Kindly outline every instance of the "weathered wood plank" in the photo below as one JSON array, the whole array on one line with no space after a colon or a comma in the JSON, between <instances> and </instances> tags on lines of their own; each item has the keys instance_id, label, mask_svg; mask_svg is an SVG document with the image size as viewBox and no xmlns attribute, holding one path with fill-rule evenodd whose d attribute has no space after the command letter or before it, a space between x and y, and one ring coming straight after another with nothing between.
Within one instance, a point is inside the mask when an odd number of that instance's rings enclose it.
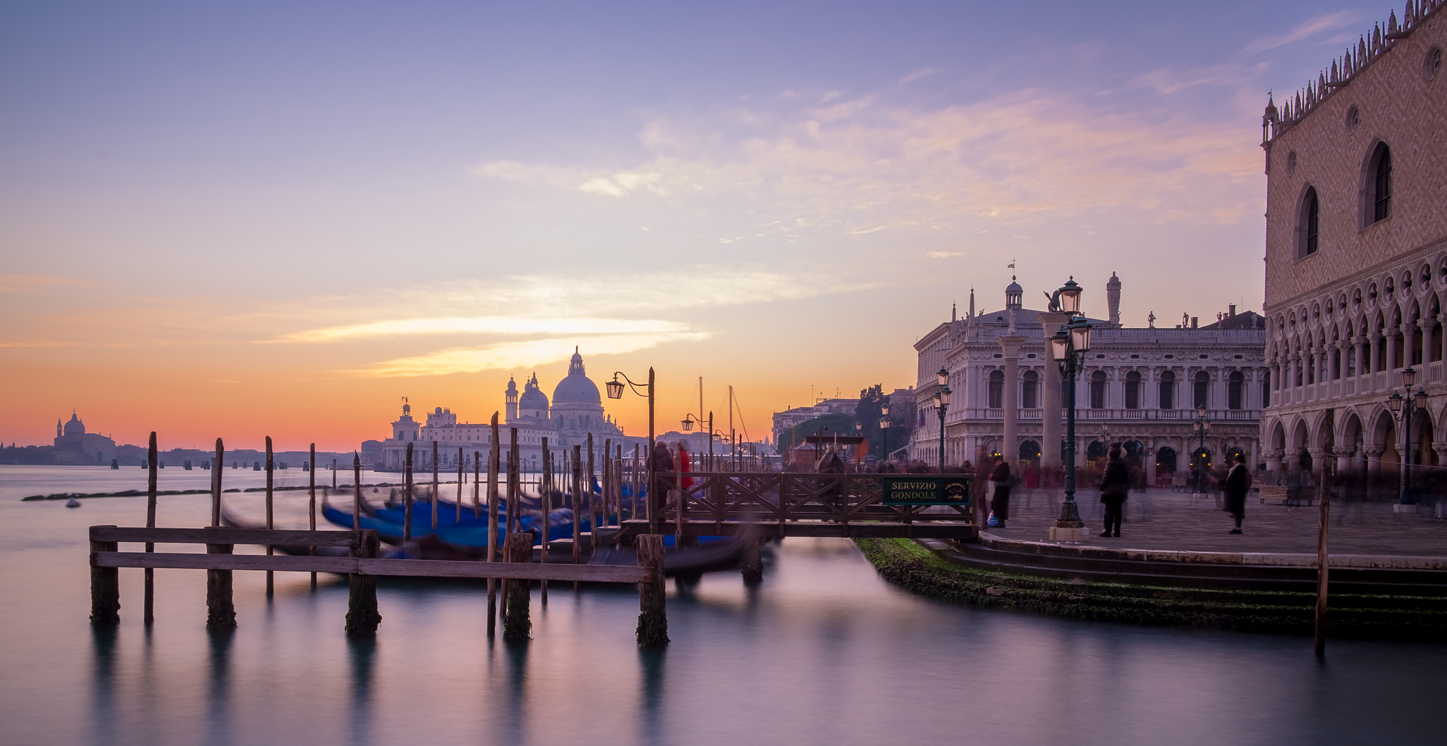
<instances>
[{"instance_id":1,"label":"weathered wood plank","mask_svg":"<svg viewBox=\"0 0 1447 746\"><path fill-rule=\"evenodd\" d=\"M318 556L217 555L187 553L95 552L95 567L108 568L213 569L294 572L324 572L406 577L442 577L634 583L643 582L648 576L646 570L630 566L580 565L426 560L376 559Z\"/></svg>"},{"instance_id":2,"label":"weathered wood plank","mask_svg":"<svg viewBox=\"0 0 1447 746\"><path fill-rule=\"evenodd\" d=\"M356 539L353 531L331 531L276 530L229 528L156 528L93 526L90 530L90 540L105 542L131 542L189 544L245 544L283 546L350 546Z\"/></svg>"}]
</instances>

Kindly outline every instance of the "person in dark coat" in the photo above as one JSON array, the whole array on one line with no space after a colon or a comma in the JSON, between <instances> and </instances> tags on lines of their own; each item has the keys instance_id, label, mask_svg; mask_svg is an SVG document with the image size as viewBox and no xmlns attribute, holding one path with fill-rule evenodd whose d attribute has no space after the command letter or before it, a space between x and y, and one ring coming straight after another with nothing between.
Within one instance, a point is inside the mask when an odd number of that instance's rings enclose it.
<instances>
[{"instance_id":1,"label":"person in dark coat","mask_svg":"<svg viewBox=\"0 0 1447 746\"><path fill-rule=\"evenodd\" d=\"M1099 535L1103 537L1119 537L1123 516L1123 506L1128 494L1131 478L1129 466L1121 456L1121 447L1113 443L1108 452L1108 459L1100 484L1101 496L1100 501L1105 505L1105 530Z\"/></svg>"},{"instance_id":2,"label":"person in dark coat","mask_svg":"<svg viewBox=\"0 0 1447 746\"><path fill-rule=\"evenodd\" d=\"M1235 458L1236 462L1225 478L1225 509L1234 517L1235 527L1228 533L1241 535L1246 497L1252 485L1252 478L1250 472L1245 463L1245 455L1238 453Z\"/></svg>"},{"instance_id":3,"label":"person in dark coat","mask_svg":"<svg viewBox=\"0 0 1447 746\"><path fill-rule=\"evenodd\" d=\"M1011 487L1011 471L1006 459L999 457L995 468L990 477L995 486L994 494L991 503L991 512L996 520L998 528L1006 528L1006 522L1009 517L1009 503Z\"/></svg>"}]
</instances>

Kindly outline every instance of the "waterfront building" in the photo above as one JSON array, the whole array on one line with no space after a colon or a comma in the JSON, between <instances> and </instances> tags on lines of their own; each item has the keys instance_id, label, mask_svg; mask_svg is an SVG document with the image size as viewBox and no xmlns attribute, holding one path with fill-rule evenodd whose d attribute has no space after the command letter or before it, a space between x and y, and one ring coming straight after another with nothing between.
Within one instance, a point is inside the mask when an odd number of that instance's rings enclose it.
<instances>
[{"instance_id":1,"label":"waterfront building","mask_svg":"<svg viewBox=\"0 0 1447 746\"><path fill-rule=\"evenodd\" d=\"M57 433L54 442L54 458L56 464L109 464L116 456L116 446L113 439L96 433L88 433L82 421L74 411L69 421L62 424L61 420L57 419Z\"/></svg>"},{"instance_id":2,"label":"waterfront building","mask_svg":"<svg viewBox=\"0 0 1447 746\"><path fill-rule=\"evenodd\" d=\"M551 404L547 395L543 393L535 373L525 383L520 395L515 381L511 378L504 392L506 414L498 429L503 452L511 446L511 428L517 428L519 456L528 469L539 468L544 437L556 457L578 444L586 453L588 436L592 435L596 454L600 458L605 442L611 440L613 446L622 445L630 455L634 443L646 444L646 438L629 438L604 410L599 389L587 376L581 355L576 349L570 361L568 373L555 387ZM392 423L389 437L381 443L381 469L400 470L405 466L407 444L414 445L414 468L432 468L432 442L438 442L438 467L458 467L458 448L463 450L462 464L470 467L474 451L482 455L484 469L491 446L491 420L480 423L461 421L449 408L437 407L426 415L425 424L412 417L410 404L404 400L402 415Z\"/></svg>"},{"instance_id":3,"label":"waterfront building","mask_svg":"<svg viewBox=\"0 0 1447 746\"><path fill-rule=\"evenodd\" d=\"M1396 13L1361 39L1304 90L1278 105L1270 98L1263 117L1267 201L1264 309L1269 322L1268 360L1273 390L1261 423L1267 469L1318 469L1329 452L1339 472L1397 470L1407 435L1388 409L1388 397L1403 388L1402 371L1410 365L1427 396L1426 408L1413 414L1410 455L1414 463L1439 464L1447 457L1447 378L1443 369L1447 292L1447 78L1442 62L1447 45L1447 16L1440 1L1412 0L1399 23Z\"/></svg>"},{"instance_id":4,"label":"waterfront building","mask_svg":"<svg viewBox=\"0 0 1447 746\"><path fill-rule=\"evenodd\" d=\"M833 398L819 398L812 406L798 407L790 407L783 411L773 413L771 439L775 443L779 442L780 434L798 425L828 414L845 414L854 417L859 399Z\"/></svg>"},{"instance_id":5,"label":"waterfront building","mask_svg":"<svg viewBox=\"0 0 1447 746\"><path fill-rule=\"evenodd\" d=\"M1260 413L1267 396L1264 318L1253 312L1237 313L1234 306L1206 327L1187 317L1175 328L1148 327L1127 329L1120 322L1121 280L1113 274L1106 284L1109 319L1092 319L1092 342L1083 373L1076 378L1077 466L1104 455L1107 441L1122 442L1131 458L1138 459L1152 483L1158 474L1187 470L1202 448L1194 427L1198 405L1204 405L1212 422L1202 456L1211 467L1240 451L1256 464ZM947 467L999 453L1015 464L1062 466L1065 391L1061 373L1048 354L1048 340L1066 321L1064 313L1025 309L1023 288L1014 280L1006 289L1003 310L976 314L973 290L967 315L939 325L917 341L918 375L916 391L917 423L908 447L909 457L933 465L939 460L940 422L934 401L940 368L946 369L953 399L946 411L944 447Z\"/></svg>"}]
</instances>

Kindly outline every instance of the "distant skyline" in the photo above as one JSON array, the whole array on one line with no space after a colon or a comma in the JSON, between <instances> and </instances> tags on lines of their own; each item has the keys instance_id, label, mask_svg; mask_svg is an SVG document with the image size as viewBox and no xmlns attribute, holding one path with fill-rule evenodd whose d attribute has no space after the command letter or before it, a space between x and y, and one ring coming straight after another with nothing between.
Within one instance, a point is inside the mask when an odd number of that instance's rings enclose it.
<instances>
[{"instance_id":1,"label":"distant skyline","mask_svg":"<svg viewBox=\"0 0 1447 746\"><path fill-rule=\"evenodd\" d=\"M405 394L419 411L442 405L477 423L502 410L506 380L536 373L549 394L577 344L594 381L658 368L660 432L698 409L698 377L719 420L732 383L754 439L764 436L773 410L806 404L812 387L828 395L915 382L913 342L976 294L979 310L998 310L1015 259L1028 308L1072 275L1086 287L1086 312L1101 317L1110 273L1122 278L1124 323L1174 325L1184 312L1206 321L1229 305L1260 310L1265 206L1259 119L1270 88L1281 102L1394 8L1367 2L1048 3L734 3L710 7L633 4L244 5L7 4L0 13L0 317L0 441L49 443L55 416L77 409L90 427L132 444L159 430L163 447L256 447L270 434L280 449L348 450L385 434ZM642 398L604 403L631 435L647 430Z\"/></svg>"}]
</instances>

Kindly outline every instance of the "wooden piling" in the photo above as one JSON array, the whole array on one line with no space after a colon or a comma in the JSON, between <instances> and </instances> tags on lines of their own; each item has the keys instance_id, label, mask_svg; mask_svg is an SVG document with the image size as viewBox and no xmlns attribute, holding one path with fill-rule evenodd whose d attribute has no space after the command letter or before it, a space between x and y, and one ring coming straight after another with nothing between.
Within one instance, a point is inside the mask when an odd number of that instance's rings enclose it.
<instances>
[{"instance_id":1,"label":"wooden piling","mask_svg":"<svg viewBox=\"0 0 1447 746\"><path fill-rule=\"evenodd\" d=\"M526 580L510 580L507 585L503 638L509 642L525 642L530 638L531 626L529 613L530 595L530 582ZM530 533L510 533L507 538L508 561L514 563L526 563L531 561L532 551L532 537Z\"/></svg>"},{"instance_id":2,"label":"wooden piling","mask_svg":"<svg viewBox=\"0 0 1447 746\"><path fill-rule=\"evenodd\" d=\"M438 524L438 514L439 508L438 499L439 495L438 486L438 441L432 440L432 484L430 497L431 503L431 526L435 533Z\"/></svg>"},{"instance_id":3,"label":"wooden piling","mask_svg":"<svg viewBox=\"0 0 1447 746\"><path fill-rule=\"evenodd\" d=\"M464 462L465 460L463 448L459 447L457 463L458 469L456 503L455 501L456 515L455 519L457 524L461 524L462 520L463 489L464 479Z\"/></svg>"},{"instance_id":4,"label":"wooden piling","mask_svg":"<svg viewBox=\"0 0 1447 746\"><path fill-rule=\"evenodd\" d=\"M574 445L571 466L572 497L573 529L573 564L581 564L581 525L580 512L582 508L581 496L581 449L580 445ZM575 591L580 587L575 582Z\"/></svg>"},{"instance_id":5,"label":"wooden piling","mask_svg":"<svg viewBox=\"0 0 1447 746\"><path fill-rule=\"evenodd\" d=\"M220 526L222 482L221 470L215 468L212 473L212 515L211 526ZM218 462L224 455L224 446L221 438L216 439L216 453Z\"/></svg>"},{"instance_id":6,"label":"wooden piling","mask_svg":"<svg viewBox=\"0 0 1447 746\"><path fill-rule=\"evenodd\" d=\"M310 448L309 475L309 530L316 531L316 493L315 476L316 470L315 443L311 443ZM310 577L312 590L317 589L317 572L312 572ZM309 546L309 556L316 556L316 546Z\"/></svg>"},{"instance_id":7,"label":"wooden piling","mask_svg":"<svg viewBox=\"0 0 1447 746\"><path fill-rule=\"evenodd\" d=\"M632 462L631 487L631 503L629 516L630 520L637 520L637 513L640 478L640 448L639 444L635 443Z\"/></svg>"},{"instance_id":8,"label":"wooden piling","mask_svg":"<svg viewBox=\"0 0 1447 746\"><path fill-rule=\"evenodd\" d=\"M612 490L612 462L611 455L612 451L611 438L605 440L604 447L602 452L601 485L602 511L605 525L611 525L611 508L613 495Z\"/></svg>"},{"instance_id":9,"label":"wooden piling","mask_svg":"<svg viewBox=\"0 0 1447 746\"><path fill-rule=\"evenodd\" d=\"M206 628L210 631L225 631L237 627L233 595L232 570L207 569L207 606L208 612ZM206 548L207 554L233 554L234 544L217 544L207 543Z\"/></svg>"},{"instance_id":10,"label":"wooden piling","mask_svg":"<svg viewBox=\"0 0 1447 746\"><path fill-rule=\"evenodd\" d=\"M496 411L491 419L491 430L488 481L488 501L487 542L485 556L487 562L495 561L498 551L498 474L500 463L500 452L498 415ZM494 636L497 616L496 579L488 578L488 612L487 631L489 638Z\"/></svg>"},{"instance_id":11,"label":"wooden piling","mask_svg":"<svg viewBox=\"0 0 1447 746\"><path fill-rule=\"evenodd\" d=\"M481 486L480 481L481 469L480 452L474 450L474 479L473 483L474 491L473 499L474 517L475 520L480 519L480 502Z\"/></svg>"},{"instance_id":12,"label":"wooden piling","mask_svg":"<svg viewBox=\"0 0 1447 746\"><path fill-rule=\"evenodd\" d=\"M551 470L550 451L547 437L541 437L542 460L539 481L539 489L541 500L542 525L541 550L541 563L549 563L550 533L550 515L552 507L551 490ZM540 598L542 606L546 608L548 597L548 582L542 579L540 587Z\"/></svg>"},{"instance_id":13,"label":"wooden piling","mask_svg":"<svg viewBox=\"0 0 1447 746\"><path fill-rule=\"evenodd\" d=\"M518 433L517 428L510 428L510 445L508 467L508 533L520 532L520 498L521 486L520 473L521 459L518 447Z\"/></svg>"},{"instance_id":14,"label":"wooden piling","mask_svg":"<svg viewBox=\"0 0 1447 746\"><path fill-rule=\"evenodd\" d=\"M337 487L336 478L337 467L336 463L336 459L332 459L332 481L331 490L335 491Z\"/></svg>"},{"instance_id":15,"label":"wooden piling","mask_svg":"<svg viewBox=\"0 0 1447 746\"><path fill-rule=\"evenodd\" d=\"M758 539L754 535L743 536L742 579L748 585L756 585L762 581L763 575L763 569Z\"/></svg>"},{"instance_id":16,"label":"wooden piling","mask_svg":"<svg viewBox=\"0 0 1447 746\"><path fill-rule=\"evenodd\" d=\"M638 565L650 570L650 579L639 584L640 602L640 612L636 632L637 645L648 648L662 647L668 644L666 609L666 593L664 583L664 557L663 536L655 533L637 536L636 544Z\"/></svg>"},{"instance_id":17,"label":"wooden piling","mask_svg":"<svg viewBox=\"0 0 1447 746\"><path fill-rule=\"evenodd\" d=\"M96 552L118 552L118 542L90 541L91 585L92 609L90 619L93 626L102 627L111 627L119 624L119 577L117 568L98 567L96 563Z\"/></svg>"},{"instance_id":18,"label":"wooden piling","mask_svg":"<svg viewBox=\"0 0 1447 746\"><path fill-rule=\"evenodd\" d=\"M349 576L349 600L345 628L346 634L351 637L367 637L374 636L382 618L378 610L376 591L376 576L352 572ZM380 540L376 530L358 531L349 552L352 557L372 559L378 557Z\"/></svg>"},{"instance_id":19,"label":"wooden piling","mask_svg":"<svg viewBox=\"0 0 1447 746\"><path fill-rule=\"evenodd\" d=\"M266 470L265 481L265 529L270 530L274 529L273 510L273 477L274 467L272 438L266 435L265 442L265 465ZM272 598L274 591L274 575L273 571L266 571L266 593L268 598ZM266 547L266 554L269 556L273 555L273 548L269 543Z\"/></svg>"},{"instance_id":20,"label":"wooden piling","mask_svg":"<svg viewBox=\"0 0 1447 746\"><path fill-rule=\"evenodd\" d=\"M404 481L405 492L404 499L404 517L403 536L404 544L409 543L411 539L411 533L413 506L413 471L414 443L408 442L406 450Z\"/></svg>"},{"instance_id":21,"label":"wooden piling","mask_svg":"<svg viewBox=\"0 0 1447 746\"><path fill-rule=\"evenodd\" d=\"M597 540L599 533L599 516L598 501L595 496L593 490L595 479L594 443L592 433L588 433L586 441L587 445L587 472L584 492L586 496L590 519L590 530L593 547L597 548Z\"/></svg>"},{"instance_id":22,"label":"wooden piling","mask_svg":"<svg viewBox=\"0 0 1447 746\"><path fill-rule=\"evenodd\" d=\"M353 530L360 530L360 519L362 499L361 472L361 468L359 454L354 452L354 493L353 516Z\"/></svg>"},{"instance_id":23,"label":"wooden piling","mask_svg":"<svg viewBox=\"0 0 1447 746\"><path fill-rule=\"evenodd\" d=\"M148 461L148 475L147 528L155 528L157 496L157 452L156 433L152 431L149 438ZM154 568L145 568L144 576L143 623L148 626L154 622ZM154 553L154 542L146 542L145 552ZM217 479L214 472L211 479Z\"/></svg>"},{"instance_id":24,"label":"wooden piling","mask_svg":"<svg viewBox=\"0 0 1447 746\"><path fill-rule=\"evenodd\" d=\"M1328 536L1332 471L1332 458L1324 458L1318 485L1319 517L1317 594L1315 609L1315 655L1319 658L1324 657L1326 637L1328 596Z\"/></svg>"},{"instance_id":25,"label":"wooden piling","mask_svg":"<svg viewBox=\"0 0 1447 746\"><path fill-rule=\"evenodd\" d=\"M675 495L675 511L676 515L675 528L675 547L684 547L684 538L683 534L685 493L682 479L683 457L683 452L678 450L675 454L674 464L675 468L673 487L672 491Z\"/></svg>"}]
</instances>

